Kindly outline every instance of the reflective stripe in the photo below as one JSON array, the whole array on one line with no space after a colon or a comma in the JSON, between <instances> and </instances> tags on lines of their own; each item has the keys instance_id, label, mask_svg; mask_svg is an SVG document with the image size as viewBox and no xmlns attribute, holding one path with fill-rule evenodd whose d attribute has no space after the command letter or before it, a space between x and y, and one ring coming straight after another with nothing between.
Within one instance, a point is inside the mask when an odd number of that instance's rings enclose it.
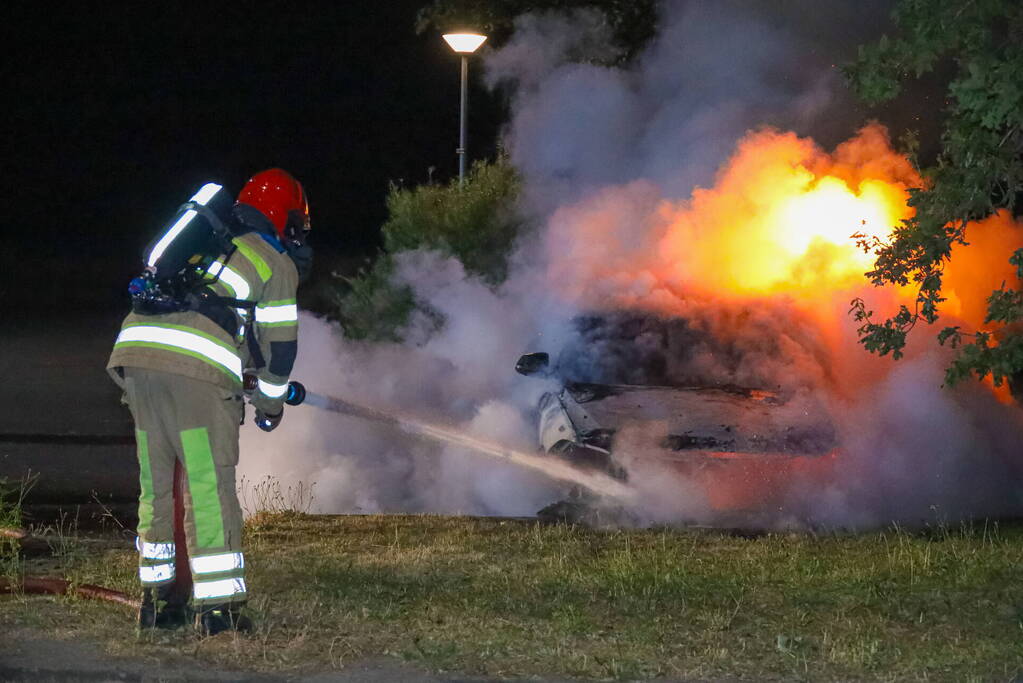
<instances>
[{"instance_id":1,"label":"reflective stripe","mask_svg":"<svg viewBox=\"0 0 1023 683\"><path fill-rule=\"evenodd\" d=\"M191 560L191 566L194 573L199 574L205 574L229 571L244 568L244 558L241 552L193 557Z\"/></svg>"},{"instance_id":2,"label":"reflective stripe","mask_svg":"<svg viewBox=\"0 0 1023 683\"><path fill-rule=\"evenodd\" d=\"M218 548L225 545L223 521L224 517L218 490L218 472L213 458L208 429L204 426L180 431L180 436L189 491L192 501L195 542L199 548Z\"/></svg>"},{"instance_id":3,"label":"reflective stripe","mask_svg":"<svg viewBox=\"0 0 1023 683\"><path fill-rule=\"evenodd\" d=\"M261 324L297 322L297 304L291 304L287 305L255 307L255 318L257 323Z\"/></svg>"},{"instance_id":4,"label":"reflective stripe","mask_svg":"<svg viewBox=\"0 0 1023 683\"><path fill-rule=\"evenodd\" d=\"M215 183L207 183L190 199L192 201L204 206L208 203L211 198L223 187Z\"/></svg>"},{"instance_id":5,"label":"reflective stripe","mask_svg":"<svg viewBox=\"0 0 1023 683\"><path fill-rule=\"evenodd\" d=\"M154 266L169 246L198 213L193 209L189 209L183 214L179 218L169 230L162 236L153 249L147 261L149 268Z\"/></svg>"},{"instance_id":6,"label":"reflective stripe","mask_svg":"<svg viewBox=\"0 0 1023 683\"><path fill-rule=\"evenodd\" d=\"M288 384L286 383L280 385L267 382L261 379L259 379L257 383L260 391L269 398L279 398L285 395L288 389Z\"/></svg>"},{"instance_id":7,"label":"reflective stripe","mask_svg":"<svg viewBox=\"0 0 1023 683\"><path fill-rule=\"evenodd\" d=\"M225 598L240 594L246 593L246 588L244 579L240 578L231 578L211 581L196 581L193 585L193 594L195 598L200 600L205 599Z\"/></svg>"},{"instance_id":8,"label":"reflective stripe","mask_svg":"<svg viewBox=\"0 0 1023 683\"><path fill-rule=\"evenodd\" d=\"M248 299L251 292L251 288L245 279L239 273L220 261L216 261L209 266L207 273L214 277L219 277L220 282L224 283L231 291L233 298L244 299Z\"/></svg>"},{"instance_id":9,"label":"reflective stripe","mask_svg":"<svg viewBox=\"0 0 1023 683\"><path fill-rule=\"evenodd\" d=\"M123 344L156 344L174 347L193 353L222 367L230 373L240 382L242 378L241 360L232 350L196 333L167 327L146 325L135 325L123 328L115 342L115 346Z\"/></svg>"},{"instance_id":10,"label":"reflective stripe","mask_svg":"<svg viewBox=\"0 0 1023 683\"><path fill-rule=\"evenodd\" d=\"M267 282L272 275L272 271L263 258L251 247L240 238L236 238L231 241L237 247L238 251L250 261L256 270L262 282Z\"/></svg>"},{"instance_id":11,"label":"reflective stripe","mask_svg":"<svg viewBox=\"0 0 1023 683\"><path fill-rule=\"evenodd\" d=\"M154 499L151 465L149 455L147 431L136 429L136 440L140 474L140 492L138 510L138 521L137 532L144 534L150 530L154 511L153 507ZM137 536L136 541L137 547L140 540Z\"/></svg>"},{"instance_id":12,"label":"reflective stripe","mask_svg":"<svg viewBox=\"0 0 1023 683\"><path fill-rule=\"evenodd\" d=\"M139 566L139 579L144 583L157 583L170 580L174 578L175 573L173 563L165 564L151 566Z\"/></svg>"},{"instance_id":13,"label":"reflective stripe","mask_svg":"<svg viewBox=\"0 0 1023 683\"><path fill-rule=\"evenodd\" d=\"M198 213L193 209L188 209L160 239L151 252L147 261L148 266L153 267L159 260L169 246L192 220ZM199 189L196 194L192 196L191 201L204 206L223 187L215 183L207 183Z\"/></svg>"},{"instance_id":14,"label":"reflective stripe","mask_svg":"<svg viewBox=\"0 0 1023 683\"><path fill-rule=\"evenodd\" d=\"M172 559L175 555L175 543L153 543L143 542L138 536L136 539L136 546L142 558L151 560Z\"/></svg>"}]
</instances>

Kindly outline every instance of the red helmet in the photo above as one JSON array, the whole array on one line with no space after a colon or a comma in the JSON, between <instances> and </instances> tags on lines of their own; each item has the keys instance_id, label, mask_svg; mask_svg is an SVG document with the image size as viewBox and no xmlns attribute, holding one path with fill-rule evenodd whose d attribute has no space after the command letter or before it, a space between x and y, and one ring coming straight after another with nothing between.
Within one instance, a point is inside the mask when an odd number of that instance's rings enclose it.
<instances>
[{"instance_id":1,"label":"red helmet","mask_svg":"<svg viewBox=\"0 0 1023 683\"><path fill-rule=\"evenodd\" d=\"M301 233L310 230L309 205L302 185L287 172L279 168L272 168L260 172L251 177L238 195L237 202L256 208L270 220L281 238L302 239Z\"/></svg>"}]
</instances>

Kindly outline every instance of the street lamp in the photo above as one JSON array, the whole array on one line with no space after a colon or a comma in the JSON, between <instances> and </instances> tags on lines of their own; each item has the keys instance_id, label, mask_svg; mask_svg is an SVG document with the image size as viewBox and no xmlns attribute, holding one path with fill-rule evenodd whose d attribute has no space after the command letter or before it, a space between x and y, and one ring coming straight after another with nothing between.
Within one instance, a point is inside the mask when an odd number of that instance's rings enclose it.
<instances>
[{"instance_id":1,"label":"street lamp","mask_svg":"<svg viewBox=\"0 0 1023 683\"><path fill-rule=\"evenodd\" d=\"M460 130L459 147L456 151L459 156L459 176L460 186L464 184L466 162L468 91L467 93L468 55L474 53L488 37L475 33L461 32L444 34L443 38L453 50L461 55L461 83L460 106Z\"/></svg>"}]
</instances>

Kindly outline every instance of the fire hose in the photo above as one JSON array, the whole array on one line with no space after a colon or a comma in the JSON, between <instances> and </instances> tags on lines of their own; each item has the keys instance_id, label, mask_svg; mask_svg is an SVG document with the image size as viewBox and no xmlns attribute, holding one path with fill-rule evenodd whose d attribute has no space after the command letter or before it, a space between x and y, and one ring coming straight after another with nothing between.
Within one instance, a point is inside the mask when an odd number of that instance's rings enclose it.
<instances>
[{"instance_id":1,"label":"fire hose","mask_svg":"<svg viewBox=\"0 0 1023 683\"><path fill-rule=\"evenodd\" d=\"M75 584L64 579L48 577L24 577L12 580L6 577L0 577L0 594L19 593L34 594L73 595L81 598L98 599L117 603L138 609L139 601L131 598L125 593L90 584ZM13 539L23 548L50 547L45 539L34 536L25 530L18 528L0 528L0 537Z\"/></svg>"},{"instance_id":2,"label":"fire hose","mask_svg":"<svg viewBox=\"0 0 1023 683\"><path fill-rule=\"evenodd\" d=\"M401 416L349 400L308 392L301 382L291 381L285 396L285 403L292 406L306 404L328 411L372 422L398 430L418 438L467 449L488 457L542 472L553 479L583 486L598 494L622 500L631 498L634 494L627 486L605 474L581 471L563 462L507 448L450 428L408 416ZM74 584L63 579L44 577L25 577L16 582L0 577L0 594L20 591L31 594L75 595L79 597L105 600L138 609L140 602L121 592L89 584ZM176 590L184 594L191 592L187 553L183 530L183 509L182 500L183 472L178 462L175 468L174 497L175 504ZM0 536L13 538L23 544L30 543L34 538L22 529L0 529Z\"/></svg>"},{"instance_id":3,"label":"fire hose","mask_svg":"<svg viewBox=\"0 0 1023 683\"><path fill-rule=\"evenodd\" d=\"M137 609L141 601L131 598L125 593L90 584L74 584L64 579L45 577L25 577L16 582L6 578L0 578L0 594L21 592L27 594L73 595L82 598L97 599L113 602Z\"/></svg>"},{"instance_id":4,"label":"fire hose","mask_svg":"<svg viewBox=\"0 0 1023 683\"><path fill-rule=\"evenodd\" d=\"M449 426L429 422L412 416L396 414L350 400L308 392L300 383L292 381L285 401L291 405L307 404L328 411L380 424L411 435L420 439L462 448L486 457L538 471L555 480L581 486L601 495L625 501L630 500L635 494L628 486L604 473L592 471L583 471L563 461L520 451L478 438Z\"/></svg>"}]
</instances>

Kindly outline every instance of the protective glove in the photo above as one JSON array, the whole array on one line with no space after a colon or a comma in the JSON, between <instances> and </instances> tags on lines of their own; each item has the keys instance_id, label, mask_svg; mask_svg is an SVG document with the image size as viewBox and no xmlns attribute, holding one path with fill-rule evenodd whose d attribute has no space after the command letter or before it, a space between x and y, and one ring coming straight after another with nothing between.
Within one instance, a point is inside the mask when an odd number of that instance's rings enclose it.
<instances>
[{"instance_id":1,"label":"protective glove","mask_svg":"<svg viewBox=\"0 0 1023 683\"><path fill-rule=\"evenodd\" d=\"M251 398L257 389L258 381L255 369L250 372L247 368L243 375L243 392L246 398Z\"/></svg>"},{"instance_id":2,"label":"protective glove","mask_svg":"<svg viewBox=\"0 0 1023 683\"><path fill-rule=\"evenodd\" d=\"M275 415L267 415L257 408L255 415L255 423L259 428L265 432L271 432L279 425L283 417L283 409Z\"/></svg>"}]
</instances>

